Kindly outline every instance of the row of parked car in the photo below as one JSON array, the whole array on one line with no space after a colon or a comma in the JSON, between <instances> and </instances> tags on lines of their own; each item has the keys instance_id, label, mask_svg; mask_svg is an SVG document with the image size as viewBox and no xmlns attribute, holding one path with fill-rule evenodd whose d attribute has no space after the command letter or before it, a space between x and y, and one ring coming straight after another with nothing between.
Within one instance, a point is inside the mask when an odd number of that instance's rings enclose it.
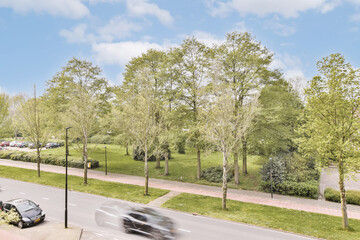
<instances>
[{"instance_id":1,"label":"row of parked car","mask_svg":"<svg viewBox=\"0 0 360 240\"><path fill-rule=\"evenodd\" d=\"M12 147L27 148L27 147L31 149L35 149L36 148L36 144L31 142L21 141L9 141L3 140L1 141L0 142L0 147ZM41 148L42 147L46 147L44 148L48 149L60 147L60 143L50 142L46 144L40 143Z\"/></svg>"}]
</instances>

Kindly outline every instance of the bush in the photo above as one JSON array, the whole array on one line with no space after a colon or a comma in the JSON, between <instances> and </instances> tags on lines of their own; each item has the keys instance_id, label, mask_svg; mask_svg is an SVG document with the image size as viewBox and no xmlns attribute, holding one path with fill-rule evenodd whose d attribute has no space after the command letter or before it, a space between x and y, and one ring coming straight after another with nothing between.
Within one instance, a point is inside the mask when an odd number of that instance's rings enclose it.
<instances>
[{"instance_id":1,"label":"bush","mask_svg":"<svg viewBox=\"0 0 360 240\"><path fill-rule=\"evenodd\" d=\"M217 167L212 167L202 170L201 174L201 178L202 178L210 182L212 182L219 183L223 181L223 167L221 166L215 166ZM227 173L227 180L228 182L231 181L231 180L234 175L234 171L232 167L229 167Z\"/></svg>"},{"instance_id":2,"label":"bush","mask_svg":"<svg viewBox=\"0 0 360 240\"><path fill-rule=\"evenodd\" d=\"M266 182L270 181L270 180L272 176L272 179L273 183L278 184L282 183L286 178L286 168L282 156L276 156L270 160L265 163L261 169L260 172L262 176L262 180Z\"/></svg>"},{"instance_id":3,"label":"bush","mask_svg":"<svg viewBox=\"0 0 360 240\"><path fill-rule=\"evenodd\" d=\"M138 147L137 147L133 149L133 160L138 161L144 161L145 156L145 152ZM152 155L148 156L148 161L156 161L156 157L155 155ZM171 159L171 152L169 148L168 151L168 159ZM160 160L165 160L165 157L161 155Z\"/></svg>"},{"instance_id":4,"label":"bush","mask_svg":"<svg viewBox=\"0 0 360 240\"><path fill-rule=\"evenodd\" d=\"M351 190L347 190L349 191L346 191L346 203L349 204L360 205L360 191ZM332 188L326 188L324 194L326 200L328 201L337 202L341 202L340 197L340 191L336 190Z\"/></svg>"},{"instance_id":5,"label":"bush","mask_svg":"<svg viewBox=\"0 0 360 240\"><path fill-rule=\"evenodd\" d=\"M276 184L273 185L273 191L274 193L278 193L284 195L297 196L315 199L319 198L318 197L318 192L319 190L317 181L302 182L298 182L284 181L284 182ZM262 183L261 181L261 186L266 192L270 192L271 185L270 181L265 182L264 180Z\"/></svg>"},{"instance_id":6,"label":"bush","mask_svg":"<svg viewBox=\"0 0 360 240\"><path fill-rule=\"evenodd\" d=\"M37 161L37 155L33 153L17 151L1 151L0 154L0 158L13 160L18 161L31 162L36 163ZM62 157L50 155L41 154L41 163L48 164L52 165L65 166L65 157ZM68 159L68 166L70 167L79 168L83 168L84 166L84 162L80 159ZM99 167L99 162L96 160L88 159L88 162L91 162L91 168L95 168Z\"/></svg>"},{"instance_id":7,"label":"bush","mask_svg":"<svg viewBox=\"0 0 360 240\"><path fill-rule=\"evenodd\" d=\"M100 144L112 144L114 142L112 137L108 135L95 135L93 136L89 139L90 144L91 143Z\"/></svg>"},{"instance_id":8,"label":"bush","mask_svg":"<svg viewBox=\"0 0 360 240\"><path fill-rule=\"evenodd\" d=\"M9 224L11 223L15 223L19 221L20 220L20 216L19 215L15 210L16 209L12 209L8 212L0 211L0 220L4 222Z\"/></svg>"}]
</instances>

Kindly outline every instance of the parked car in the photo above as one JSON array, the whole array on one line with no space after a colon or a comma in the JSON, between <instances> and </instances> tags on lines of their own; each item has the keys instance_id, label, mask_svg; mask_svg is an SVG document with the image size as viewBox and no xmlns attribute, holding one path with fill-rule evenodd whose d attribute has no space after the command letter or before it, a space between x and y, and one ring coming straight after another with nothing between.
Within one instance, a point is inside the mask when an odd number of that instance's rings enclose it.
<instances>
[{"instance_id":1,"label":"parked car","mask_svg":"<svg viewBox=\"0 0 360 240\"><path fill-rule=\"evenodd\" d=\"M28 148L33 149L37 148L36 147L35 143L30 143L28 146ZM40 142L39 144L42 149L43 145L42 142L41 144Z\"/></svg>"},{"instance_id":2,"label":"parked car","mask_svg":"<svg viewBox=\"0 0 360 240\"><path fill-rule=\"evenodd\" d=\"M39 206L39 205L31 201L26 199L22 199L18 198L19 199L15 199L7 201L3 203L0 200L0 210L7 212L8 212L12 209L13 209L19 214L20 220L16 222L11 223L16 225L20 228L31 226L41 222L45 219L45 213Z\"/></svg>"},{"instance_id":3,"label":"parked car","mask_svg":"<svg viewBox=\"0 0 360 240\"><path fill-rule=\"evenodd\" d=\"M10 141L2 141L0 144L1 147L5 147L10 145Z\"/></svg>"},{"instance_id":4,"label":"parked car","mask_svg":"<svg viewBox=\"0 0 360 240\"><path fill-rule=\"evenodd\" d=\"M30 143L28 142L23 142L19 144L18 147L23 148L24 148L28 147Z\"/></svg>"},{"instance_id":5,"label":"parked car","mask_svg":"<svg viewBox=\"0 0 360 240\"><path fill-rule=\"evenodd\" d=\"M45 147L47 148L45 149L48 149L60 147L61 146L57 143L47 143Z\"/></svg>"},{"instance_id":6,"label":"parked car","mask_svg":"<svg viewBox=\"0 0 360 240\"><path fill-rule=\"evenodd\" d=\"M175 229L173 221L169 218L150 208L140 207L142 208L134 208L126 212L123 216L123 226L126 233L137 232L147 235L155 239L161 240L170 239L175 239Z\"/></svg>"},{"instance_id":7,"label":"parked car","mask_svg":"<svg viewBox=\"0 0 360 240\"><path fill-rule=\"evenodd\" d=\"M13 141L11 142L10 143L10 147L16 147L16 143L17 145L18 141Z\"/></svg>"},{"instance_id":8,"label":"parked car","mask_svg":"<svg viewBox=\"0 0 360 240\"><path fill-rule=\"evenodd\" d=\"M18 141L15 145L15 147L20 147L23 142L22 141Z\"/></svg>"}]
</instances>

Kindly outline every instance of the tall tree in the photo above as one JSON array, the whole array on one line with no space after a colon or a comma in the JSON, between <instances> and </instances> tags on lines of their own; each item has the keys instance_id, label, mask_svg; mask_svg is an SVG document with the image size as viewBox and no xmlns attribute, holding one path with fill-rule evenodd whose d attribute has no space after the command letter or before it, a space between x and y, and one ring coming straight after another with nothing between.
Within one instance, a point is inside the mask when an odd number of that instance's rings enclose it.
<instances>
[{"instance_id":1,"label":"tall tree","mask_svg":"<svg viewBox=\"0 0 360 240\"><path fill-rule=\"evenodd\" d=\"M243 33L234 32L226 34L226 41L217 49L216 56L219 66L216 70L220 80L230 85L232 89L232 94L234 98L233 111L234 115L240 114L246 98L254 92L259 91L261 84L270 74L268 67L272 60L272 54L263 46L258 42L247 32ZM243 173L247 174L247 135L248 131L243 131L242 135L240 139L236 136L233 137L239 141L233 152L234 158L235 180L235 184L239 184L239 176L238 155L241 143L242 144L243 162ZM238 130L233 133L238 135Z\"/></svg>"},{"instance_id":2,"label":"tall tree","mask_svg":"<svg viewBox=\"0 0 360 240\"><path fill-rule=\"evenodd\" d=\"M4 123L9 114L9 98L5 93L1 93L3 94L0 94L0 127Z\"/></svg>"},{"instance_id":3,"label":"tall tree","mask_svg":"<svg viewBox=\"0 0 360 240\"><path fill-rule=\"evenodd\" d=\"M359 113L360 95L360 70L352 68L351 64L347 63L341 54L333 54L322 59L317 64L319 75L314 77L311 82L310 87L306 90L307 100L307 116L308 120L303 129L308 137L304 139L300 142L302 149L315 150L319 156L318 161L322 164L328 164L329 161L336 163L338 170L339 184L342 214L342 225L344 229L348 229L348 221L344 177L360 168L359 151L360 143L358 139L360 130L360 117Z\"/></svg>"},{"instance_id":4,"label":"tall tree","mask_svg":"<svg viewBox=\"0 0 360 240\"><path fill-rule=\"evenodd\" d=\"M197 156L197 178L200 179L201 171L201 158L200 154L202 142L202 138L200 131L201 124L199 121L199 113L205 101L203 97L204 87L208 81L208 72L210 65L211 52L209 48L193 37L189 38L186 38L176 52L178 54L177 58L181 60L176 63L176 67L180 73L179 80L179 84L181 87L181 93L180 100L187 117L187 123L185 127L189 129L189 140L195 145Z\"/></svg>"},{"instance_id":5,"label":"tall tree","mask_svg":"<svg viewBox=\"0 0 360 240\"><path fill-rule=\"evenodd\" d=\"M157 118L157 108L155 100L156 96L153 88L155 79L151 77L150 69L145 67L135 72L132 76L133 77L132 81L136 81L136 89L139 91L132 90L134 91L126 91L126 102L123 108L123 116L129 123L129 130L136 145L138 146L139 150L144 152L144 168L145 182L144 195L148 195L149 193L148 189L149 179L148 158L151 153L151 148L157 138L158 126L158 121L162 121Z\"/></svg>"},{"instance_id":6,"label":"tall tree","mask_svg":"<svg viewBox=\"0 0 360 240\"><path fill-rule=\"evenodd\" d=\"M16 122L18 127L22 132L29 140L35 144L36 151L37 155L37 172L39 178L40 176L41 150L50 137L51 133L50 127L48 123L48 114L44 106L44 102L40 99L37 98L35 84L34 86L34 94L33 98L27 100L21 103L17 112L15 116Z\"/></svg>"},{"instance_id":7,"label":"tall tree","mask_svg":"<svg viewBox=\"0 0 360 240\"><path fill-rule=\"evenodd\" d=\"M51 79L47 83L48 87L45 94L47 100L47 104L51 105L54 114L57 118L56 122L58 126L74 128L72 132L74 137L80 139L78 146L82 153L84 165L84 183L87 184L88 154L88 140L89 136L98 130L97 125L97 118L107 113L110 106L107 100L110 95L110 89L106 79L101 76L101 70L98 66L94 66L91 62L74 58L68 62L66 66Z\"/></svg>"},{"instance_id":8,"label":"tall tree","mask_svg":"<svg viewBox=\"0 0 360 240\"><path fill-rule=\"evenodd\" d=\"M222 198L222 209L226 209L227 191L227 183L228 159L242 134L242 132L248 128L254 116L257 107L253 105L257 101L245 102L241 114L233 114L234 109L235 99L232 94L232 90L228 84L219 84L214 81L212 87L212 93L211 100L203 112L202 111L204 120L205 118L203 131L208 141L214 145L218 151L222 152L223 156L223 180L222 189L223 193Z\"/></svg>"}]
</instances>

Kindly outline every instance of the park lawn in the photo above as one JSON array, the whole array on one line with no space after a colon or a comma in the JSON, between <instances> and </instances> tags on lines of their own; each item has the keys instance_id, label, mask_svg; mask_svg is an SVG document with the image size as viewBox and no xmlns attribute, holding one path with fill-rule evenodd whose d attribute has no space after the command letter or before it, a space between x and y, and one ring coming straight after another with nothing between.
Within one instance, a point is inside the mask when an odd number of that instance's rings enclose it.
<instances>
[{"instance_id":1,"label":"park lawn","mask_svg":"<svg viewBox=\"0 0 360 240\"><path fill-rule=\"evenodd\" d=\"M107 146L107 152L108 172L126 174L140 176L144 176L144 163L140 161L134 161L131 156L132 149L129 150L130 156L125 156L125 148L119 145L89 144L89 157L99 161L100 167L95 170L101 171L105 171L105 160L104 147ZM197 162L195 149L186 149L186 154L179 154L175 152L170 153L172 158L169 162L169 176L164 176L164 161L161 161L161 169L155 169L155 162L149 162L149 173L151 178L156 178L179 181L194 183L217 186L221 186L221 183L212 183L205 180L196 180L196 164ZM259 186L261 178L259 171L263 164L265 159L259 156L248 156L248 174L246 175L240 173L240 185L235 185L233 181L229 183L228 187L250 190L259 190ZM202 153L201 157L202 159L202 169L222 165L222 154L218 152L214 152L208 154ZM60 148L45 150L42 152L45 154L64 155L64 147ZM81 153L75 146L70 146L69 151L71 155L80 157ZM240 160L238 165L242 166L242 162Z\"/></svg>"},{"instance_id":2,"label":"park lawn","mask_svg":"<svg viewBox=\"0 0 360 240\"><path fill-rule=\"evenodd\" d=\"M159 189L149 188L149 196L144 196L144 187L133 185L103 181L88 178L88 184L84 185L82 177L72 176L68 175L68 188L72 190L82 192L99 195L107 197L116 198L129 201L146 204L169 192L170 191ZM0 177L14 179L21 181L36 183L56 187L65 188L65 175L63 174L52 173L41 171L41 178L37 177L37 171L33 170L11 167L1 166L0 171Z\"/></svg>"},{"instance_id":3,"label":"park lawn","mask_svg":"<svg viewBox=\"0 0 360 240\"><path fill-rule=\"evenodd\" d=\"M228 210L221 210L222 199L198 195L182 193L166 202L161 206L167 208L186 212L195 213L206 216L261 226L320 238L334 240L356 240L360 239L360 220L353 219L349 219L349 225L351 230L347 231L341 230L342 222L341 217L327 215L275 207L250 203L228 200L227 202Z\"/></svg>"}]
</instances>

